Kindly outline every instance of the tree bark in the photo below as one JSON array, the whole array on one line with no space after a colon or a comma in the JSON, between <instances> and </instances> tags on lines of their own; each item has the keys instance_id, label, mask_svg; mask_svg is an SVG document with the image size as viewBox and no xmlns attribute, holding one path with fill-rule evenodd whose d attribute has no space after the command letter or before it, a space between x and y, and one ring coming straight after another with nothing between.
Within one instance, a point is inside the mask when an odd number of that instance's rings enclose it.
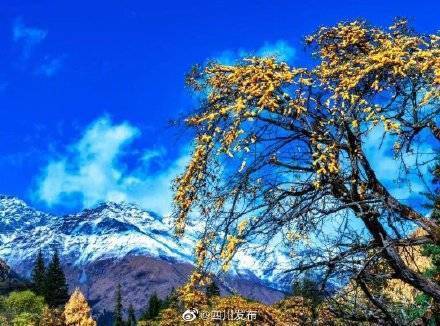
<instances>
[{"instance_id":1,"label":"tree bark","mask_svg":"<svg viewBox=\"0 0 440 326\"><path fill-rule=\"evenodd\" d=\"M393 240L388 234L385 229L379 221L380 213L374 211L366 204L353 205L352 208L355 214L361 219L374 240L382 250L382 255L394 272L397 279L399 279L430 296L437 302L440 302L440 285L434 282L420 274L410 269L403 260ZM342 183L333 185L332 191L335 197L347 204L355 202L359 202L358 199L354 200L344 195L348 192Z\"/></svg>"}]
</instances>

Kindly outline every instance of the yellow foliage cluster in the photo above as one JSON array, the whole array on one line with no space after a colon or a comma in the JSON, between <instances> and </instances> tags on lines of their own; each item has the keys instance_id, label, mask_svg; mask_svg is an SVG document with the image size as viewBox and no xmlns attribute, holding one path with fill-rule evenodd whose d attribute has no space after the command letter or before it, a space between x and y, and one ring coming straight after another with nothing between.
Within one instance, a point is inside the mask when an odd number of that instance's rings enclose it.
<instances>
[{"instance_id":1,"label":"yellow foliage cluster","mask_svg":"<svg viewBox=\"0 0 440 326\"><path fill-rule=\"evenodd\" d=\"M238 245L243 242L243 240L235 236L231 235L227 235L227 242L225 248L222 250L221 254L221 258L222 258L224 262L223 266L223 270L227 271L229 268L229 263L236 251Z\"/></svg>"},{"instance_id":2,"label":"yellow foliage cluster","mask_svg":"<svg viewBox=\"0 0 440 326\"><path fill-rule=\"evenodd\" d=\"M305 71L301 69L297 70L292 69L285 63L279 63L273 58L250 58L245 60L244 64L229 66L218 64L212 65L206 68L205 72L207 76L208 84L211 90L208 100L211 105L210 110L199 115L195 115L187 120L189 124L198 125L207 121L213 121L218 118L230 115L242 118L251 118L255 116L265 108L275 111L280 107L279 102L283 100L282 95L277 93L277 89L286 83L291 83L294 77ZM231 105L230 99L235 98ZM248 107L252 105L252 110Z\"/></svg>"},{"instance_id":3,"label":"yellow foliage cluster","mask_svg":"<svg viewBox=\"0 0 440 326\"><path fill-rule=\"evenodd\" d=\"M206 304L207 300L204 292L202 288L203 285L208 283L208 278L200 272L194 271L190 276L189 280L178 290L180 300L186 305L195 306L200 306Z\"/></svg>"},{"instance_id":4,"label":"yellow foliage cluster","mask_svg":"<svg viewBox=\"0 0 440 326\"><path fill-rule=\"evenodd\" d=\"M390 279L387 280L376 288L369 288L369 290L377 296L378 294L389 302L396 306L403 306L408 308L415 303L415 299L421 292L410 285L398 279ZM414 246L410 247L403 247L399 249L400 256L408 267L415 271L422 273L432 266L431 260L427 257L422 255L421 246ZM366 306L371 304L363 292L356 285L355 281L353 280L345 287L337 299L341 302L341 305L351 302ZM423 229L419 228L410 236L414 238L426 235L426 233ZM380 264L374 268L381 270L383 273L383 269L388 270L385 265Z\"/></svg>"},{"instance_id":5,"label":"yellow foliage cluster","mask_svg":"<svg viewBox=\"0 0 440 326\"><path fill-rule=\"evenodd\" d=\"M409 305L414 304L415 297L421 293L421 292L417 290L408 284L396 279L392 279L387 281L383 290L383 294L389 298L392 302ZM423 255L421 246L414 246L412 247L406 247L400 250L401 257L410 269L419 272L424 272L433 266L431 259ZM410 236L414 237L418 237L426 235L426 233L423 229L419 228Z\"/></svg>"},{"instance_id":6,"label":"yellow foliage cluster","mask_svg":"<svg viewBox=\"0 0 440 326\"><path fill-rule=\"evenodd\" d=\"M317 172L318 176L322 174L326 175L329 174L335 174L339 172L338 161L338 154L339 152L335 144L329 145L331 146L326 146L322 144L316 144L316 150L312 155L314 159L313 164Z\"/></svg>"},{"instance_id":7,"label":"yellow foliage cluster","mask_svg":"<svg viewBox=\"0 0 440 326\"><path fill-rule=\"evenodd\" d=\"M48 307L45 307L42 314L40 321L39 326L62 326L66 325L64 315L62 310L60 309L52 309Z\"/></svg>"},{"instance_id":8,"label":"yellow foliage cluster","mask_svg":"<svg viewBox=\"0 0 440 326\"><path fill-rule=\"evenodd\" d=\"M198 130L192 159L183 175L176 180L176 194L174 199L178 212L176 222L176 233L182 234L186 221L186 216L193 205L198 199L198 189L206 176L206 163L213 148L217 147L216 153L225 153L231 157L237 152L248 152L250 144L255 143L256 138L244 124L259 119L273 118L282 125L286 121L299 124L299 129L309 130L313 151L313 159L316 173L315 186L319 188L322 177L340 173L339 151L332 138L332 130L349 127L356 134L382 123L386 132L400 135L402 127L396 117L396 112L387 107L382 107L384 103L378 100L378 96L392 88L406 88L400 82L409 79L421 81L423 99L417 98L417 106L422 107L440 96L440 37L436 35L420 36L410 32L405 21L398 21L388 31L371 27L360 21L341 23L333 27L324 27L306 40L317 49L319 64L313 69L295 68L273 58L248 58L234 65L210 64L197 75L203 82L197 88L205 89L207 103L201 110L187 119L187 123ZM244 170L247 161L243 158L240 172ZM394 150L399 151L399 143ZM317 113L321 118L315 119Z\"/></svg>"},{"instance_id":9,"label":"yellow foliage cluster","mask_svg":"<svg viewBox=\"0 0 440 326\"><path fill-rule=\"evenodd\" d=\"M190 323L193 325L213 325L220 322L233 326L236 325L273 325L288 326L313 325L337 325L335 319L326 308L319 308L316 320L312 319L312 310L310 305L307 301L300 297L293 297L285 299L274 305L267 305L245 299L239 296L229 296L227 297L214 297L208 304L196 307L199 313L197 318ZM167 309L161 312L159 325L165 326L184 325L185 323L182 318L182 312L175 309ZM228 320L228 312L231 317L238 311L245 313L248 312L256 312L256 320ZM214 320L211 318L216 312L220 312L224 314L224 321ZM202 315L207 316L202 319Z\"/></svg>"},{"instance_id":10,"label":"yellow foliage cluster","mask_svg":"<svg viewBox=\"0 0 440 326\"><path fill-rule=\"evenodd\" d=\"M244 242L243 237L244 232L246 229L247 224L248 226L248 222L247 220L243 220L238 224L237 229L237 234L236 236L232 235L227 235L227 240L226 244L221 253L220 256L223 261L223 263L222 267L225 272L229 269L229 264L235 253L237 249L238 245Z\"/></svg>"},{"instance_id":11,"label":"yellow foliage cluster","mask_svg":"<svg viewBox=\"0 0 440 326\"><path fill-rule=\"evenodd\" d=\"M419 106L427 104L431 99L439 96L440 74L440 58L439 35L433 35L425 37L418 36L408 32L406 21L401 20L390 27L390 32L369 27L365 23L358 21L347 23L341 23L334 27L329 28L323 27L314 35L308 38L308 42L316 44L321 62L316 68L316 73L325 86L335 94L331 97L335 100L340 98L351 104L355 104L354 108L365 113L364 121L371 121L375 124L382 120L387 131L399 132L400 125L390 117L383 115L378 116L380 109L376 104L368 103L365 97L359 96L358 87L367 83L375 94L395 85L404 78L412 77L416 78L422 76L426 81L425 97L420 101ZM353 126L358 126L359 120L353 118L352 122ZM344 106L338 106L338 111L344 110Z\"/></svg>"},{"instance_id":12,"label":"yellow foliage cluster","mask_svg":"<svg viewBox=\"0 0 440 326\"><path fill-rule=\"evenodd\" d=\"M182 235L185 228L187 215L194 201L197 201L197 188L204 179L205 175L205 169L207 161L207 155L210 147L212 147L212 141L210 137L206 135L202 135L195 140L195 149L191 158L191 160L182 176L178 177L175 181L176 185L176 189L174 197L174 201L177 206L179 213L176 219L175 225L176 235Z\"/></svg>"},{"instance_id":13,"label":"yellow foliage cluster","mask_svg":"<svg viewBox=\"0 0 440 326\"><path fill-rule=\"evenodd\" d=\"M209 65L204 71L207 79L207 86L210 90L208 97L209 107L201 113L190 117L186 120L189 125L198 126L202 125L206 126L206 133L201 136L202 138L211 141L216 138L222 144L220 151L225 153L232 157L233 155L231 148L233 144L244 131L240 127L241 121L250 121L264 110L267 109L272 112L279 112L283 114L300 114L306 111L304 104L306 99L300 98L291 99L288 94L279 92L279 88L284 85L294 83L294 78L298 76L297 83L306 83L306 79L299 76L306 74L306 69L292 69L285 63L279 63L273 58L251 58L243 60L243 64L229 66L218 64ZM234 121L227 127L223 128L217 123L223 119L231 119ZM237 151L243 150L247 152L248 146L239 146L232 148Z\"/></svg>"},{"instance_id":14,"label":"yellow foliage cluster","mask_svg":"<svg viewBox=\"0 0 440 326\"><path fill-rule=\"evenodd\" d=\"M386 32L382 30L368 27L365 23L358 21L347 23L341 23L334 27L329 28L323 27L307 41L317 43L321 60L318 70L321 78L330 85L336 81L335 92L341 96L348 98L352 90L368 77L371 87L375 90L381 90L385 83L393 84L395 80L414 74L431 74L435 86L440 84L440 59L439 38L436 34L425 38L407 33L406 21L401 20L390 27L391 32Z\"/></svg>"},{"instance_id":15,"label":"yellow foliage cluster","mask_svg":"<svg viewBox=\"0 0 440 326\"><path fill-rule=\"evenodd\" d=\"M80 326L96 326L97 324L91 316L91 310L86 299L80 290L77 288L72 294L69 300L66 304L64 309L65 325Z\"/></svg>"}]
</instances>

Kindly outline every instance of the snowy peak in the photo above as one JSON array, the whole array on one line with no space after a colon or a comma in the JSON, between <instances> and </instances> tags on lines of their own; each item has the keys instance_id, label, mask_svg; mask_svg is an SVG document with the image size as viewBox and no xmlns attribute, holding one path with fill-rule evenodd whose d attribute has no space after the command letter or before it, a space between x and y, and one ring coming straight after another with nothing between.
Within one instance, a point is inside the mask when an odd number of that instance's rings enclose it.
<instances>
[{"instance_id":1,"label":"snowy peak","mask_svg":"<svg viewBox=\"0 0 440 326\"><path fill-rule=\"evenodd\" d=\"M78 235L83 234L94 234L99 235L115 233L136 232L142 232L139 228L139 226L144 225L148 221L155 221L147 212L141 210L134 205L113 203L104 203L93 209L87 209L77 214L68 215L63 217L61 229L64 234Z\"/></svg>"},{"instance_id":2,"label":"snowy peak","mask_svg":"<svg viewBox=\"0 0 440 326\"><path fill-rule=\"evenodd\" d=\"M28 206L25 202L12 197L0 196L0 294L2 289L2 270L1 259L22 277L29 277L37 255L40 249L47 262L56 249L59 254L69 283L72 288L79 286L93 300L95 312L103 311L113 304L114 285L123 281L131 291L127 295L139 311L145 306L145 299L155 291L165 297L173 287L181 286L187 279L193 267L194 258L193 253L200 225L189 225L185 237L178 239L174 236L174 230L171 220L142 209L133 204L106 202L92 209L87 209L75 214L56 216L40 212ZM282 293L272 288L270 281L271 275L262 280L257 261L241 254L237 267L222 279L222 283L230 292L239 293L259 300L272 302L282 297ZM3 268L5 288L9 289L9 279L15 280L8 268Z\"/></svg>"},{"instance_id":3,"label":"snowy peak","mask_svg":"<svg viewBox=\"0 0 440 326\"><path fill-rule=\"evenodd\" d=\"M80 213L75 215L91 216L92 217L101 215L110 216L117 218L131 217L138 218L142 218L153 219L146 211L142 210L138 207L136 205L123 202L119 203L111 202L105 202L92 209L86 209Z\"/></svg>"},{"instance_id":4,"label":"snowy peak","mask_svg":"<svg viewBox=\"0 0 440 326\"><path fill-rule=\"evenodd\" d=\"M38 211L30 207L23 201L14 197L2 195L0 195L0 244L2 240L2 236L25 229L33 228L36 226L46 223L53 218L51 215Z\"/></svg>"},{"instance_id":5,"label":"snowy peak","mask_svg":"<svg viewBox=\"0 0 440 326\"><path fill-rule=\"evenodd\" d=\"M158 242L164 241L163 236L169 240L172 238L172 230L171 226L166 224L158 215L143 210L133 204L106 202L92 209L87 209L77 214L65 215L56 226L61 233L72 236L90 235L97 236L108 236L112 235L120 237L130 236L132 238L138 236L154 237Z\"/></svg>"},{"instance_id":6,"label":"snowy peak","mask_svg":"<svg viewBox=\"0 0 440 326\"><path fill-rule=\"evenodd\" d=\"M12 197L2 196L0 204L0 254L13 268L23 259L32 260L40 248L49 255L56 248L59 252L62 260L72 265L81 266L101 259L114 258L122 258L128 255L144 255L169 260L192 263L192 257L193 239L177 242L173 236L172 227L165 222L155 214L141 209L134 204L109 202L101 204L93 209L86 209L79 213L62 216L56 216L43 213L31 208L22 201Z\"/></svg>"},{"instance_id":7,"label":"snowy peak","mask_svg":"<svg viewBox=\"0 0 440 326\"><path fill-rule=\"evenodd\" d=\"M200 224L189 226L184 237L177 239L174 235L174 229L169 219L160 217L154 213L144 210L133 204L108 202L91 209L86 209L78 213L61 216L50 215L36 210L30 207L23 201L12 197L0 196L0 256L14 269L28 277L29 269L40 248L46 257L50 256L55 249L59 252L61 259L64 263L80 269L97 262L108 259L117 261L129 256L142 256L156 258L167 261L192 264L194 261L193 252L200 230ZM270 256L272 260L260 260L255 252L247 253L239 253L233 263L230 273L249 279L258 278L270 284L279 285L280 271L290 259L280 251Z\"/></svg>"}]
</instances>

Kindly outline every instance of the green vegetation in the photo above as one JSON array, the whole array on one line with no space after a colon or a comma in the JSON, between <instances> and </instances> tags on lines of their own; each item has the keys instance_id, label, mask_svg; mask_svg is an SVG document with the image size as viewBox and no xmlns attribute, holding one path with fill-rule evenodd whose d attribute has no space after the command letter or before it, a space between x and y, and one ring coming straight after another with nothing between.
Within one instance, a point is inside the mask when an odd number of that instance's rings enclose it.
<instances>
[{"instance_id":1,"label":"green vegetation","mask_svg":"<svg viewBox=\"0 0 440 326\"><path fill-rule=\"evenodd\" d=\"M156 318L159 314L163 304L162 300L158 297L156 293L153 293L149 299L148 304L148 306L146 310L142 316L141 319L148 320Z\"/></svg>"},{"instance_id":2,"label":"green vegetation","mask_svg":"<svg viewBox=\"0 0 440 326\"><path fill-rule=\"evenodd\" d=\"M68 288L65 276L63 271L61 265L58 253L55 252L47 268L46 267L42 253L40 251L34 264L32 275L33 291L38 295L44 297L46 303L52 308L64 306L69 297L68 292Z\"/></svg>"},{"instance_id":3,"label":"green vegetation","mask_svg":"<svg viewBox=\"0 0 440 326\"><path fill-rule=\"evenodd\" d=\"M135 313L133 305L130 304L128 311L127 326L136 326L136 320Z\"/></svg>"},{"instance_id":4,"label":"green vegetation","mask_svg":"<svg viewBox=\"0 0 440 326\"><path fill-rule=\"evenodd\" d=\"M210 298L214 296L220 296L220 289L214 280L213 281L209 283L206 289L206 294L208 298Z\"/></svg>"},{"instance_id":5,"label":"green vegetation","mask_svg":"<svg viewBox=\"0 0 440 326\"><path fill-rule=\"evenodd\" d=\"M63 271L61 265L57 251L56 250L49 265L47 271L45 287L45 298L47 302L50 307L54 307L63 306L69 299L67 282Z\"/></svg>"},{"instance_id":6,"label":"green vegetation","mask_svg":"<svg viewBox=\"0 0 440 326\"><path fill-rule=\"evenodd\" d=\"M52 325L50 326L64 325L62 314L62 310L69 297L67 284L57 252L53 255L52 259L47 268L46 267L41 250L36 259L32 272L32 290L14 291L3 297L0 297L0 325L28 326L33 325Z\"/></svg>"},{"instance_id":7,"label":"green vegetation","mask_svg":"<svg viewBox=\"0 0 440 326\"><path fill-rule=\"evenodd\" d=\"M155 292L151 295L148 301L148 304L144 312L141 316L139 320L143 326L145 322L153 320L161 320L160 316L162 312L168 309L175 309L178 302L178 296L174 288L173 288L168 296L163 300L160 299Z\"/></svg>"},{"instance_id":8,"label":"green vegetation","mask_svg":"<svg viewBox=\"0 0 440 326\"><path fill-rule=\"evenodd\" d=\"M426 324L431 325L440 325L440 307L439 303L434 302L432 297L425 294L419 294L416 298L414 306L408 311L408 313L412 319L420 318L424 317ZM430 267L423 273L425 275L439 283L440 279L440 246L436 243L430 243L422 246L422 255L429 257L432 263ZM431 203L428 207L432 211L431 218L435 221L440 222L440 154L432 171L433 177L434 192L427 195Z\"/></svg>"},{"instance_id":9,"label":"green vegetation","mask_svg":"<svg viewBox=\"0 0 440 326\"><path fill-rule=\"evenodd\" d=\"M122 285L118 284L116 292L115 301L115 306L114 315L113 319L114 319L113 325L116 326L122 326L124 325L123 316L123 307L122 303L121 286Z\"/></svg>"},{"instance_id":10,"label":"green vegetation","mask_svg":"<svg viewBox=\"0 0 440 326\"><path fill-rule=\"evenodd\" d=\"M39 295L45 296L46 288L46 268L43 256L41 250L40 250L37 257L32 273L32 280L34 288L35 293Z\"/></svg>"},{"instance_id":11,"label":"green vegetation","mask_svg":"<svg viewBox=\"0 0 440 326\"><path fill-rule=\"evenodd\" d=\"M16 326L20 325L27 326L32 325L37 323L42 315L45 307L45 302L43 297L36 294L29 290L12 292L6 297L0 297L0 320L2 325L8 325L10 324Z\"/></svg>"}]
</instances>

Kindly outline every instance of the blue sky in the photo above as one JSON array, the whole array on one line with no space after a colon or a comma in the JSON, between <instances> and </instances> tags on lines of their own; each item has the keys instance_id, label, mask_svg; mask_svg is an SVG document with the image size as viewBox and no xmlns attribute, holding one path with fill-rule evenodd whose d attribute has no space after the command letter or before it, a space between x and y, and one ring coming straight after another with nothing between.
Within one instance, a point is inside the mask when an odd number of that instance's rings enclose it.
<instances>
[{"instance_id":1,"label":"blue sky","mask_svg":"<svg viewBox=\"0 0 440 326\"><path fill-rule=\"evenodd\" d=\"M189 136L178 129L170 127L168 122L190 109L194 103L184 85L184 75L193 64L216 58L226 62L246 53L266 54L275 52L294 64L306 64L309 53L304 52L302 37L320 26L362 17L376 25L388 26L396 15L407 17L419 32L434 32L439 27L440 5L435 1L163 1L156 2L144 1L41 1L3 1L0 5L0 133L0 193L18 196L43 209L54 212L66 212L93 205L102 200L129 200L163 213L168 208L169 182L183 166L186 158Z\"/></svg>"}]
</instances>

